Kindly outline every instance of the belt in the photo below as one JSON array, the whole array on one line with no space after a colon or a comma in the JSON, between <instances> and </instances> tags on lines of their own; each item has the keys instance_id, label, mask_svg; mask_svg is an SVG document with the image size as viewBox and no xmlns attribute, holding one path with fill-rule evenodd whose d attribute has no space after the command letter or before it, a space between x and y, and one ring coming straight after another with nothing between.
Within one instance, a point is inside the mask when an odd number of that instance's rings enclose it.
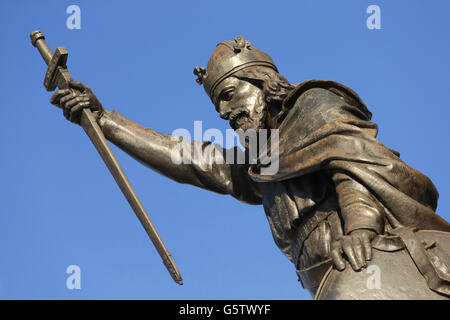
<instances>
[{"instance_id":1,"label":"belt","mask_svg":"<svg viewBox=\"0 0 450 320\"><path fill-rule=\"evenodd\" d=\"M305 289L314 289L318 287L323 277L328 270L332 265L332 259L328 259L301 270L296 270L297 276L298 274L299 281Z\"/></svg>"}]
</instances>

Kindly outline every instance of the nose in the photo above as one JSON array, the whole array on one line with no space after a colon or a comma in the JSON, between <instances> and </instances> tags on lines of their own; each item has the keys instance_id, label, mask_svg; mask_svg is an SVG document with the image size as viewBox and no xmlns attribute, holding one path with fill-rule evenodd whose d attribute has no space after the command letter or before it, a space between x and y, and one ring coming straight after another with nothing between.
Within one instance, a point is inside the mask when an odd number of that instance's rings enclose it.
<instances>
[{"instance_id":1,"label":"nose","mask_svg":"<svg viewBox=\"0 0 450 320\"><path fill-rule=\"evenodd\" d=\"M229 117L231 113L231 111L230 109L223 105L223 103L220 103L218 109L219 114L222 119L228 120Z\"/></svg>"}]
</instances>

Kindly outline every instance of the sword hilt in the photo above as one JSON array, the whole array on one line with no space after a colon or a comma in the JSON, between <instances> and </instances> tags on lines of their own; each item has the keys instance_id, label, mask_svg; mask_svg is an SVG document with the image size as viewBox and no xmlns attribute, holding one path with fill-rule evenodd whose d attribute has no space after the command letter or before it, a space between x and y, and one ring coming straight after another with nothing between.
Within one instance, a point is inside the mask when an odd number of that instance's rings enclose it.
<instances>
[{"instance_id":1,"label":"sword hilt","mask_svg":"<svg viewBox=\"0 0 450 320\"><path fill-rule=\"evenodd\" d=\"M32 45L38 49L43 59L46 62L47 66L50 62L52 58L53 54L52 52L46 43L44 35L41 31L37 30L32 32L31 31L30 38Z\"/></svg>"},{"instance_id":2,"label":"sword hilt","mask_svg":"<svg viewBox=\"0 0 450 320\"><path fill-rule=\"evenodd\" d=\"M68 56L67 50L63 47L57 47L54 54L45 42L45 38L42 32L37 30L30 33L30 38L32 45L38 49L43 59L47 63L48 67L44 80L44 87L49 91L54 91L58 86L60 89L64 88L68 88L71 77L67 69L66 64Z\"/></svg>"}]
</instances>

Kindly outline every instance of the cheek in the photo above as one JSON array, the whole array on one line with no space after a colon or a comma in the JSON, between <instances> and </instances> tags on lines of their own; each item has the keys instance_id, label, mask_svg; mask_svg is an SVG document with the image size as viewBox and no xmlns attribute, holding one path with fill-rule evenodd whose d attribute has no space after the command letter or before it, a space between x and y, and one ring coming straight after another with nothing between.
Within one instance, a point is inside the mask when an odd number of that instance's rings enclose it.
<instances>
[{"instance_id":1,"label":"cheek","mask_svg":"<svg viewBox=\"0 0 450 320\"><path fill-rule=\"evenodd\" d=\"M264 96L261 91L259 93L252 97L251 105L249 110L250 112L250 114L256 114L261 113L262 109L263 109L265 104L264 101Z\"/></svg>"},{"instance_id":2,"label":"cheek","mask_svg":"<svg viewBox=\"0 0 450 320\"><path fill-rule=\"evenodd\" d=\"M253 113L258 106L262 105L263 101L264 101L262 93L256 93L252 95L248 95L236 96L233 100L233 106L246 109L249 113Z\"/></svg>"}]
</instances>

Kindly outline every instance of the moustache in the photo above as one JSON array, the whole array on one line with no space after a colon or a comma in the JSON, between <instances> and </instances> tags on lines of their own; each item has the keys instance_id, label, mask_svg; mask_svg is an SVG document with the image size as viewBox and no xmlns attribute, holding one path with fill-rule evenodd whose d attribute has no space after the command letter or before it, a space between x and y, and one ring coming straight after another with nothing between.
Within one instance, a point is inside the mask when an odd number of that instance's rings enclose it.
<instances>
[{"instance_id":1,"label":"moustache","mask_svg":"<svg viewBox=\"0 0 450 320\"><path fill-rule=\"evenodd\" d=\"M230 126L235 130L247 120L248 120L249 116L249 112L243 109L239 109L241 110L237 110L230 115L230 120L229 118Z\"/></svg>"}]
</instances>

